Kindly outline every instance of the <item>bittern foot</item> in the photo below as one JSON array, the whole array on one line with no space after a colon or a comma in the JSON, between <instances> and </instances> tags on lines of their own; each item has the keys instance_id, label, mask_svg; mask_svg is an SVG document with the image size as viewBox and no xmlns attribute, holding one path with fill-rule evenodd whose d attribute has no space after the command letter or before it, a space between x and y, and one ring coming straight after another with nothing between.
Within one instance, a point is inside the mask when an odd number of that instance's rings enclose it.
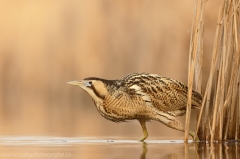
<instances>
[{"instance_id":1,"label":"bittern foot","mask_svg":"<svg viewBox=\"0 0 240 159\"><path fill-rule=\"evenodd\" d=\"M189 131L189 133L192 137L195 142L199 142L200 141L197 134L195 132Z\"/></svg>"},{"instance_id":2,"label":"bittern foot","mask_svg":"<svg viewBox=\"0 0 240 159\"><path fill-rule=\"evenodd\" d=\"M144 141L148 136L149 135L145 134L137 141L141 142L145 142Z\"/></svg>"},{"instance_id":3,"label":"bittern foot","mask_svg":"<svg viewBox=\"0 0 240 159\"><path fill-rule=\"evenodd\" d=\"M139 121L142 127L143 132L143 136L137 141L143 142L148 136L147 128L146 127L145 123L146 121L141 119L137 120Z\"/></svg>"}]
</instances>

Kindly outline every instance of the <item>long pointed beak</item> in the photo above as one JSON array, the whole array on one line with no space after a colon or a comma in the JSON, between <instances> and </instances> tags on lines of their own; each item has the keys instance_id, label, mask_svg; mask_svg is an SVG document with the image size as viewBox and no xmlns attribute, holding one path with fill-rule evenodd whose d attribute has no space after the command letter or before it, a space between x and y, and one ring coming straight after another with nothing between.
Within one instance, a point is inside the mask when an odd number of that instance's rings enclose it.
<instances>
[{"instance_id":1,"label":"long pointed beak","mask_svg":"<svg viewBox=\"0 0 240 159\"><path fill-rule=\"evenodd\" d=\"M73 85L82 86L83 82L81 81L70 81L66 83Z\"/></svg>"}]
</instances>

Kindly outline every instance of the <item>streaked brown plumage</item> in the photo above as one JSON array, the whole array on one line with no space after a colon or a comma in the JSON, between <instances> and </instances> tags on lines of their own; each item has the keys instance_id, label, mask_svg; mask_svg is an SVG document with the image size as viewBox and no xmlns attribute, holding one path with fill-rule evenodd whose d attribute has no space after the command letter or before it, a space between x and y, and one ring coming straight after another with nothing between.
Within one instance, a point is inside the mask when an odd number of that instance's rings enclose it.
<instances>
[{"instance_id":1,"label":"streaked brown plumage","mask_svg":"<svg viewBox=\"0 0 240 159\"><path fill-rule=\"evenodd\" d=\"M139 141L144 141L148 135L146 127L145 122L151 120L155 120L161 122L166 125L176 130L185 131L182 125L175 117L183 115L186 113L187 95L188 87L182 83L178 81L168 78L159 76L155 74L141 73L134 73L128 75L122 79L118 80L107 80L93 77L85 79L81 81L74 81L68 82L69 84L78 85L88 93L94 102L100 114L107 119L116 122L123 122L127 120L133 120L135 119L139 121L142 127L143 131L143 136ZM202 96L197 91L193 90L192 95L192 108L201 108ZM191 136L195 136L195 133L190 131L189 133Z\"/></svg>"}]
</instances>

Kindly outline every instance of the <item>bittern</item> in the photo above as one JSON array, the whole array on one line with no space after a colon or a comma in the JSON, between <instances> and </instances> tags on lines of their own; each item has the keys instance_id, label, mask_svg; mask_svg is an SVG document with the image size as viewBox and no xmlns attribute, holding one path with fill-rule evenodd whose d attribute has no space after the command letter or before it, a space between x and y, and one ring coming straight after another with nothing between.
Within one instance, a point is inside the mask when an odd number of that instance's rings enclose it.
<instances>
[{"instance_id":1,"label":"bittern","mask_svg":"<svg viewBox=\"0 0 240 159\"><path fill-rule=\"evenodd\" d=\"M185 132L182 123L175 118L178 116L183 116L186 112L188 87L182 83L176 80L160 76L156 74L140 73L134 73L129 75L119 80L108 80L94 77L86 78L83 80L66 82L69 84L76 85L80 87L90 95L95 104L98 111L102 116L111 121L116 122L122 122L135 119L139 121L142 127L143 132L143 136L138 141L144 141L148 136L148 132L146 126L146 122L151 120L155 120L160 122L171 128ZM198 110L201 106L202 98L201 94L194 90L192 92L192 108L197 108ZM189 134L194 138L196 134L189 130Z\"/></svg>"}]
</instances>

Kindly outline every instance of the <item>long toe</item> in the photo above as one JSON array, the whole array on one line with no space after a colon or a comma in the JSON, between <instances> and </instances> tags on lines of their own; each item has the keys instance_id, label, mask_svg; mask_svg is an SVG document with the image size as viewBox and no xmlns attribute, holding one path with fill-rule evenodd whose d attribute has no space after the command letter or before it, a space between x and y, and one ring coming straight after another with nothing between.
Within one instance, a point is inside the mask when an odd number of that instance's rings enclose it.
<instances>
[{"instance_id":1,"label":"long toe","mask_svg":"<svg viewBox=\"0 0 240 159\"><path fill-rule=\"evenodd\" d=\"M195 132L189 131L189 133L192 137L195 142L199 142L200 141L197 134Z\"/></svg>"},{"instance_id":2,"label":"long toe","mask_svg":"<svg viewBox=\"0 0 240 159\"><path fill-rule=\"evenodd\" d=\"M144 142L144 141L147 137L148 136L144 135L137 141L143 142Z\"/></svg>"}]
</instances>

